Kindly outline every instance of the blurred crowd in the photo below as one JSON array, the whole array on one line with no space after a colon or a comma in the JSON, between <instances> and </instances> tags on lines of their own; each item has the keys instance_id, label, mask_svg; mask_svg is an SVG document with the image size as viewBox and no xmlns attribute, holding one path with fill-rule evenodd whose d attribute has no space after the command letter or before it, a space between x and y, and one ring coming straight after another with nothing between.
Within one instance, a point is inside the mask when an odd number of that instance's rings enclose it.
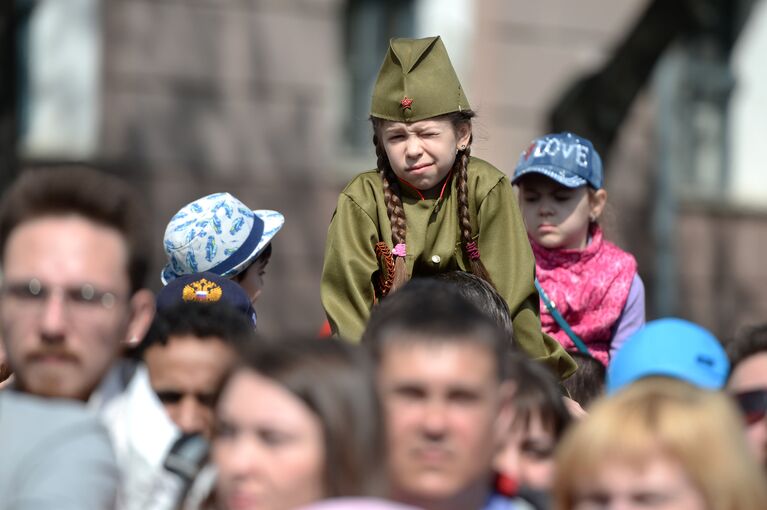
<instances>
[{"instance_id":1,"label":"blurred crowd","mask_svg":"<svg viewBox=\"0 0 767 510\"><path fill-rule=\"evenodd\" d=\"M328 232L320 294L328 322L303 335L261 335L256 311L270 257L279 257L279 231L291 228L279 211L254 209L226 191L209 194L183 206L168 221L163 240L149 238L142 197L118 177L85 167L27 169L3 194L0 209L0 510L85 509L285 510L289 509L562 510L622 509L763 510L767 508L767 326L755 326L724 346L705 328L675 317L645 322L644 288L634 257L606 240L598 222L607 201L601 159L590 141L571 133L546 133L523 148L511 179L487 162L471 156L472 111L440 38L391 40L370 104L377 168L357 175L342 192ZM167 256L156 295L147 287L151 251L161 243Z\"/></svg>"}]
</instances>

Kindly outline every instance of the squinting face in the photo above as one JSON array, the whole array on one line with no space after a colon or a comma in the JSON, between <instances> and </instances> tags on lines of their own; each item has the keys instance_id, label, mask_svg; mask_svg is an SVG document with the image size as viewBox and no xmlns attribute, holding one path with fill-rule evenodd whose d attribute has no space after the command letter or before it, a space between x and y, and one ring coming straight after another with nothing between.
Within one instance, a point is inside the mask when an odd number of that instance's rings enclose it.
<instances>
[{"instance_id":1,"label":"squinting face","mask_svg":"<svg viewBox=\"0 0 767 510\"><path fill-rule=\"evenodd\" d=\"M528 174L518 181L520 193L520 206L528 233L535 242L548 249L581 249L586 247L591 214L597 216L601 211L601 206L598 211L590 198L587 186L568 188L540 174ZM602 189L596 193L605 193Z\"/></svg>"},{"instance_id":2,"label":"squinting face","mask_svg":"<svg viewBox=\"0 0 767 510\"><path fill-rule=\"evenodd\" d=\"M554 470L554 452L556 441L552 431L544 427L539 413L535 413L530 416L529 424L525 424L523 419L519 419L514 421L510 430L506 437L505 444L496 457L495 466L498 472L516 481L521 486L537 490L548 491L552 485Z\"/></svg>"},{"instance_id":3,"label":"squinting face","mask_svg":"<svg viewBox=\"0 0 767 510\"><path fill-rule=\"evenodd\" d=\"M21 390L38 395L86 400L114 361L123 343L131 332L143 335L143 331L131 330L132 321L137 321L136 303L150 295L147 290L130 297L127 270L127 249L124 240L116 230L92 222L81 217L80 216L44 217L23 223L12 232L7 242L3 260L4 280L0 313L3 340L8 360L15 372L16 383Z\"/></svg>"},{"instance_id":4,"label":"squinting face","mask_svg":"<svg viewBox=\"0 0 767 510\"><path fill-rule=\"evenodd\" d=\"M767 390L767 352L762 352L747 358L738 364L733 371L726 387L730 393L734 394L757 390ZM750 414L747 424L747 436L750 448L763 466L767 467L767 417L762 408L759 412Z\"/></svg>"},{"instance_id":5,"label":"squinting face","mask_svg":"<svg viewBox=\"0 0 767 510\"><path fill-rule=\"evenodd\" d=\"M151 386L158 396L170 418L184 433L191 434L198 433L210 439L213 432L213 407L215 397L223 378L235 359L234 349L218 337L199 338L192 335L170 336L166 345L154 344L146 350L144 358L150 377Z\"/></svg>"},{"instance_id":6,"label":"squinting face","mask_svg":"<svg viewBox=\"0 0 767 510\"><path fill-rule=\"evenodd\" d=\"M606 461L594 478L584 478L582 486L577 488L573 510L706 510L707 506L702 494L692 483L678 462L656 453L644 466L636 467L620 461Z\"/></svg>"},{"instance_id":7,"label":"squinting face","mask_svg":"<svg viewBox=\"0 0 767 510\"><path fill-rule=\"evenodd\" d=\"M385 346L379 368L379 385L386 415L389 450L388 465L393 492L399 500L413 503L450 499L477 492L486 494L493 455L500 442L503 430L502 417L502 393L492 352L487 348L469 343L451 342L437 345L402 339Z\"/></svg>"},{"instance_id":8,"label":"squinting face","mask_svg":"<svg viewBox=\"0 0 767 510\"><path fill-rule=\"evenodd\" d=\"M410 123L383 121L380 136L389 161L396 176L421 191L434 191L445 178L453 166L459 147L468 144L471 133L469 123L463 124L456 130L451 121L443 117L439 117Z\"/></svg>"},{"instance_id":9,"label":"squinting face","mask_svg":"<svg viewBox=\"0 0 767 510\"><path fill-rule=\"evenodd\" d=\"M253 371L242 370L235 374L224 390L217 408L216 434L213 444L213 459L218 468L217 498L221 506L228 510L290 510L324 498L323 476L325 455L321 422L304 403L286 389Z\"/></svg>"}]
</instances>

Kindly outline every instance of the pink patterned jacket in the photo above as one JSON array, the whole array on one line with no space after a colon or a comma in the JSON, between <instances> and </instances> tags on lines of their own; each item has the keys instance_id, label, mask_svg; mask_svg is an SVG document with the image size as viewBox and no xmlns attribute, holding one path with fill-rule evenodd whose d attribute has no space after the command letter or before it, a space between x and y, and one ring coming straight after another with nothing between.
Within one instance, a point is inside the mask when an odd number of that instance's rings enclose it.
<instances>
[{"instance_id":1,"label":"pink patterned jacket","mask_svg":"<svg viewBox=\"0 0 767 510\"><path fill-rule=\"evenodd\" d=\"M607 366L614 327L624 309L637 269L637 263L633 256L604 239L602 231L598 224L591 228L591 243L583 250L545 248L530 240L536 260L537 277L543 289L576 334L584 341L594 357ZM541 300L541 321L544 332L557 339L569 352L577 349L566 333L559 326Z\"/></svg>"}]
</instances>

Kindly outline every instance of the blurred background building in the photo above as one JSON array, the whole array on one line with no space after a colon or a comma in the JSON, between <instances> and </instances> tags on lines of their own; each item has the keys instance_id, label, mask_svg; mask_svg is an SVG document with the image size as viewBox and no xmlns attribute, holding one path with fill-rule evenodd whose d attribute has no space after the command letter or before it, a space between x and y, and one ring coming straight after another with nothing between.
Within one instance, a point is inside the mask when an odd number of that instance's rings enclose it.
<instances>
[{"instance_id":1,"label":"blurred background building","mask_svg":"<svg viewBox=\"0 0 767 510\"><path fill-rule=\"evenodd\" d=\"M649 318L673 314L701 323L727 339L741 326L767 319L767 266L762 259L767 243L767 177L763 174L767 101L767 0L366 0L13 0L0 3L0 183L4 186L27 165L87 162L131 179L144 193L154 222L148 226L157 242L154 287L158 287L164 225L179 207L204 194L228 190L254 208L273 208L286 214L286 226L276 238L264 296L258 305L260 327L267 331L317 330L324 319L318 293L325 235L339 191L353 174L375 166L368 117L370 91L390 37L441 34L478 116L473 152L510 174L529 140L547 131L569 129L592 139L605 158L610 207L605 222L609 237L636 256L647 288Z\"/></svg>"}]
</instances>

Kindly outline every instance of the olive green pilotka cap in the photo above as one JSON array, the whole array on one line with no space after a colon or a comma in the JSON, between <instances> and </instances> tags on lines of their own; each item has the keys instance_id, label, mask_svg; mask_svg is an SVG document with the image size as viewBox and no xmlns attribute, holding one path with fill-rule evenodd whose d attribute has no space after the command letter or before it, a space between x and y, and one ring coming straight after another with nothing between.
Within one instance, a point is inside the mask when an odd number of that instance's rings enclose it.
<instances>
[{"instance_id":1,"label":"olive green pilotka cap","mask_svg":"<svg viewBox=\"0 0 767 510\"><path fill-rule=\"evenodd\" d=\"M413 122L457 111L470 110L470 106L453 67L441 38L438 36L420 39L397 38L390 41L389 49L379 72L374 88L371 107L371 116L392 121Z\"/></svg>"}]
</instances>

